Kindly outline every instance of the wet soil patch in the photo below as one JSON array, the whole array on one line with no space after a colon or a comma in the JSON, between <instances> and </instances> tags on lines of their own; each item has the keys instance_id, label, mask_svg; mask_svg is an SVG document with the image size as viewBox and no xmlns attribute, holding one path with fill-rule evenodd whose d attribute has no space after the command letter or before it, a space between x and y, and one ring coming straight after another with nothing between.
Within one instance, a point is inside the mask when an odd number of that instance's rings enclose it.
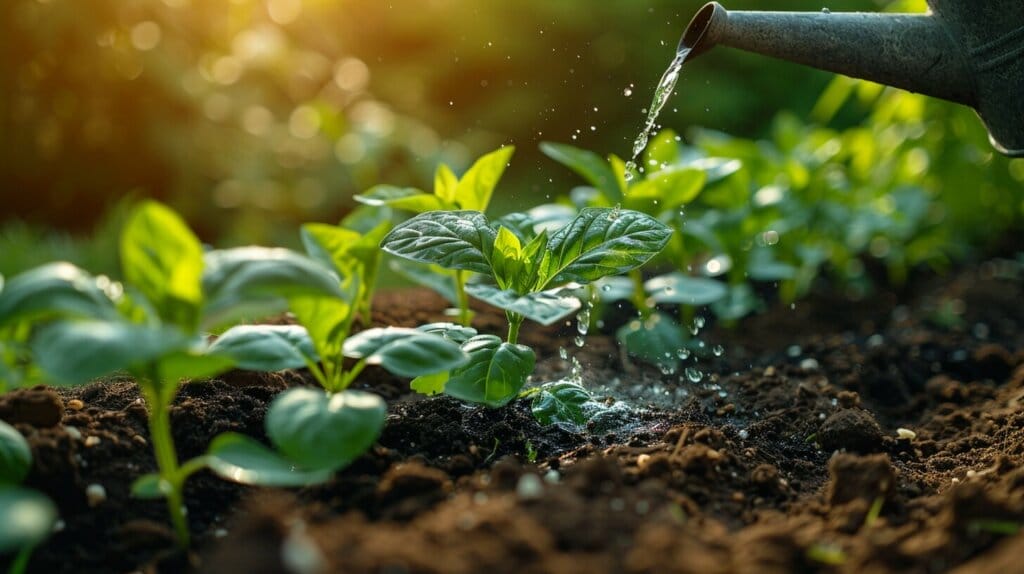
<instances>
[{"instance_id":1,"label":"wet soil patch","mask_svg":"<svg viewBox=\"0 0 1024 574\"><path fill-rule=\"evenodd\" d=\"M175 551L162 503L129 498L131 479L154 468L143 406L133 381L116 379L73 389L27 389L0 398L0 415L29 437L36 460L27 484L49 494L60 506L61 527L31 558L32 572L497 572L751 573L756 572L1009 572L1018 570L1024 541L1024 340L1024 274L1015 262L998 260L972 266L952 276L859 303L830 295L772 309L732 329L702 333L706 345L725 344L726 354L686 365L700 372L697 382L680 371L669 375L624 358L613 340L598 333L577 349L574 324L523 328L522 339L539 350L535 383L566 377L577 359L587 383L616 414L581 428L538 425L524 399L498 411L471 407L445 397L421 398L381 370L368 369L357 385L387 398L390 412L384 433L371 451L323 485L291 491L240 487L201 472L187 484L187 502L195 543L191 553ZM265 375L238 371L183 387L172 411L175 439L181 457L199 455L214 435L235 430L265 441L262 422L269 401L284 388L312 383L303 371ZM445 301L422 290L380 294L373 324L410 325L445 319ZM475 323L482 331L502 333L502 315L480 306ZM103 499L85 495L91 485L102 486Z\"/></svg>"}]
</instances>

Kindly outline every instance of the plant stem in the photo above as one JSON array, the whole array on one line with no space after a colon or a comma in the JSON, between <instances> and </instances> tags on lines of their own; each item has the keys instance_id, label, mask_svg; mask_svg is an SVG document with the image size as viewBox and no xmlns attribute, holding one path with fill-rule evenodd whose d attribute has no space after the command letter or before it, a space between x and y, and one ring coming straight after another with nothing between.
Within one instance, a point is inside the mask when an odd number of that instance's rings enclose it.
<instances>
[{"instance_id":1,"label":"plant stem","mask_svg":"<svg viewBox=\"0 0 1024 574\"><path fill-rule=\"evenodd\" d=\"M365 358L356 363L351 370L344 374L341 378L340 384L329 390L332 392L340 392L348 388L358 375L360 374L367 364Z\"/></svg>"},{"instance_id":2,"label":"plant stem","mask_svg":"<svg viewBox=\"0 0 1024 574\"><path fill-rule=\"evenodd\" d=\"M459 323L466 327L470 326L472 318L472 313L469 308L469 299L465 289L465 284L467 280L467 272L463 270L457 270L455 273L455 283L458 306L459 306Z\"/></svg>"},{"instance_id":3,"label":"plant stem","mask_svg":"<svg viewBox=\"0 0 1024 574\"><path fill-rule=\"evenodd\" d=\"M639 269L634 269L630 271L629 276L633 283L633 289L632 302L640 316L640 320L646 320L652 314L652 310L648 304L642 274Z\"/></svg>"},{"instance_id":4,"label":"plant stem","mask_svg":"<svg viewBox=\"0 0 1024 574\"><path fill-rule=\"evenodd\" d=\"M509 329L507 338L507 342L511 344L517 344L519 329L524 320L524 316L516 313L508 312L506 314L509 325Z\"/></svg>"},{"instance_id":5,"label":"plant stem","mask_svg":"<svg viewBox=\"0 0 1024 574\"><path fill-rule=\"evenodd\" d=\"M179 546L186 549L189 545L189 531L185 515L182 480L179 475L179 468L171 431L170 416L170 403L173 398L173 392L169 398L159 388L159 379L154 376L148 382L141 385L150 410L148 423L160 477L170 485L167 501L170 518L178 539Z\"/></svg>"},{"instance_id":6,"label":"plant stem","mask_svg":"<svg viewBox=\"0 0 1024 574\"><path fill-rule=\"evenodd\" d=\"M20 549L15 557L12 561L8 570L8 574L22 574L26 571L30 557L35 547L34 545L29 545Z\"/></svg>"}]
</instances>

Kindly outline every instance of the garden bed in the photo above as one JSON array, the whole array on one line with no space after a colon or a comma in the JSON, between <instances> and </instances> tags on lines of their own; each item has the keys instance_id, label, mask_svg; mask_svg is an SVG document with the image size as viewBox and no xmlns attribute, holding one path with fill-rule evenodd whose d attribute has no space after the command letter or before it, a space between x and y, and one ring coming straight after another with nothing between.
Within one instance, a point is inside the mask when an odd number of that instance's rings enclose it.
<instances>
[{"instance_id":1,"label":"garden bed","mask_svg":"<svg viewBox=\"0 0 1024 574\"><path fill-rule=\"evenodd\" d=\"M898 295L884 292L860 303L820 296L750 318L734 330L714 329L701 335L706 344L724 344L725 355L699 362L700 382L624 360L612 338L593 333L581 349L572 344L575 328L524 327L520 338L539 355L534 382L567 377L572 363L561 356L562 346L583 365L583 383L618 406L580 430L537 423L524 400L501 410L470 406L447 397L422 398L382 370L369 367L353 387L378 393L389 402L387 426L371 451L323 485L291 491L240 487L202 471L186 484L186 500L196 553L177 552L164 501L140 501L127 496L133 479L155 469L143 402L131 380L115 380L71 389L17 391L0 398L0 417L14 424L31 443L35 462L26 484L50 495L61 511L59 530L34 553L29 571L40 572L464 572L1007 572L1019 569L1024 512L1024 291L1020 263L996 259ZM262 419L270 399L285 388L316 383L303 371L267 374L233 371L212 381L183 386L171 414L175 442L182 458L200 455L219 432L236 431L265 440ZM444 319L445 301L430 292L413 290L378 295L375 323L411 326ZM504 316L481 308L474 325L482 332L501 332Z\"/></svg>"}]
</instances>

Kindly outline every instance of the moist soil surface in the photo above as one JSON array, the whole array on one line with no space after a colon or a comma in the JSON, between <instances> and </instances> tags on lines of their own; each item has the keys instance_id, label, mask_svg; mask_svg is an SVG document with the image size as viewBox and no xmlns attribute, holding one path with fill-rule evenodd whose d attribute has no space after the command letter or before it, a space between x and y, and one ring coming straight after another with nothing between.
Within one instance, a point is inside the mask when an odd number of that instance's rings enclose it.
<instances>
[{"instance_id":1,"label":"moist soil surface","mask_svg":"<svg viewBox=\"0 0 1024 574\"><path fill-rule=\"evenodd\" d=\"M900 293L877 293L858 302L836 295L815 295L794 305L779 305L728 330L711 325L698 336L708 350L722 344L725 353L704 352L670 375L627 358L608 335L629 311L607 312L604 326L577 348L575 323L548 328L525 324L520 341L535 347L539 357L535 383L568 377L575 358L582 366L582 378L609 407L583 427L542 426L533 419L526 398L499 410L468 406L446 397L420 397L384 372L370 367L355 386L381 395L390 403L386 429L371 451L323 485L292 490L241 487L202 472L187 482L186 499L194 539L191 552L176 551L163 502L129 498L132 478L155 469L146 423L146 409L132 380L113 379L78 388L19 390L0 399L0 417L16 425L32 444L35 463L27 483L57 501L61 517L57 532L34 552L29 571L44 573L143 572L608 573L849 572L1024 572L1024 389L1024 272L1019 262L992 259L943 278L925 277ZM199 456L217 433L235 430L266 441L262 421L270 399L288 387L313 384L305 371L263 374L235 371L215 379L183 385L171 415L179 457ZM378 295L374 324L411 326L444 319L445 302L427 291L407 290ZM480 307L474 325L483 332L502 333L503 315Z\"/></svg>"}]
</instances>

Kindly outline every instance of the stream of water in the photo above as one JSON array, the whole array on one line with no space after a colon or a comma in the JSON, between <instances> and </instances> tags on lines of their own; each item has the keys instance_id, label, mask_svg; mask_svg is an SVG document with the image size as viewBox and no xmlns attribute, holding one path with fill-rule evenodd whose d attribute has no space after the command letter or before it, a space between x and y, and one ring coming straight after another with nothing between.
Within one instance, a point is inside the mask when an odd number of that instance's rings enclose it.
<instances>
[{"instance_id":1,"label":"stream of water","mask_svg":"<svg viewBox=\"0 0 1024 574\"><path fill-rule=\"evenodd\" d=\"M631 159L626 163L624 177L629 182L633 177L633 173L637 168L637 160L647 145L649 138L659 114L664 107L675 88L684 62L690 52L690 48L681 47L662 76L655 90L651 105L648 109L646 120L639 135L634 140Z\"/></svg>"}]
</instances>

